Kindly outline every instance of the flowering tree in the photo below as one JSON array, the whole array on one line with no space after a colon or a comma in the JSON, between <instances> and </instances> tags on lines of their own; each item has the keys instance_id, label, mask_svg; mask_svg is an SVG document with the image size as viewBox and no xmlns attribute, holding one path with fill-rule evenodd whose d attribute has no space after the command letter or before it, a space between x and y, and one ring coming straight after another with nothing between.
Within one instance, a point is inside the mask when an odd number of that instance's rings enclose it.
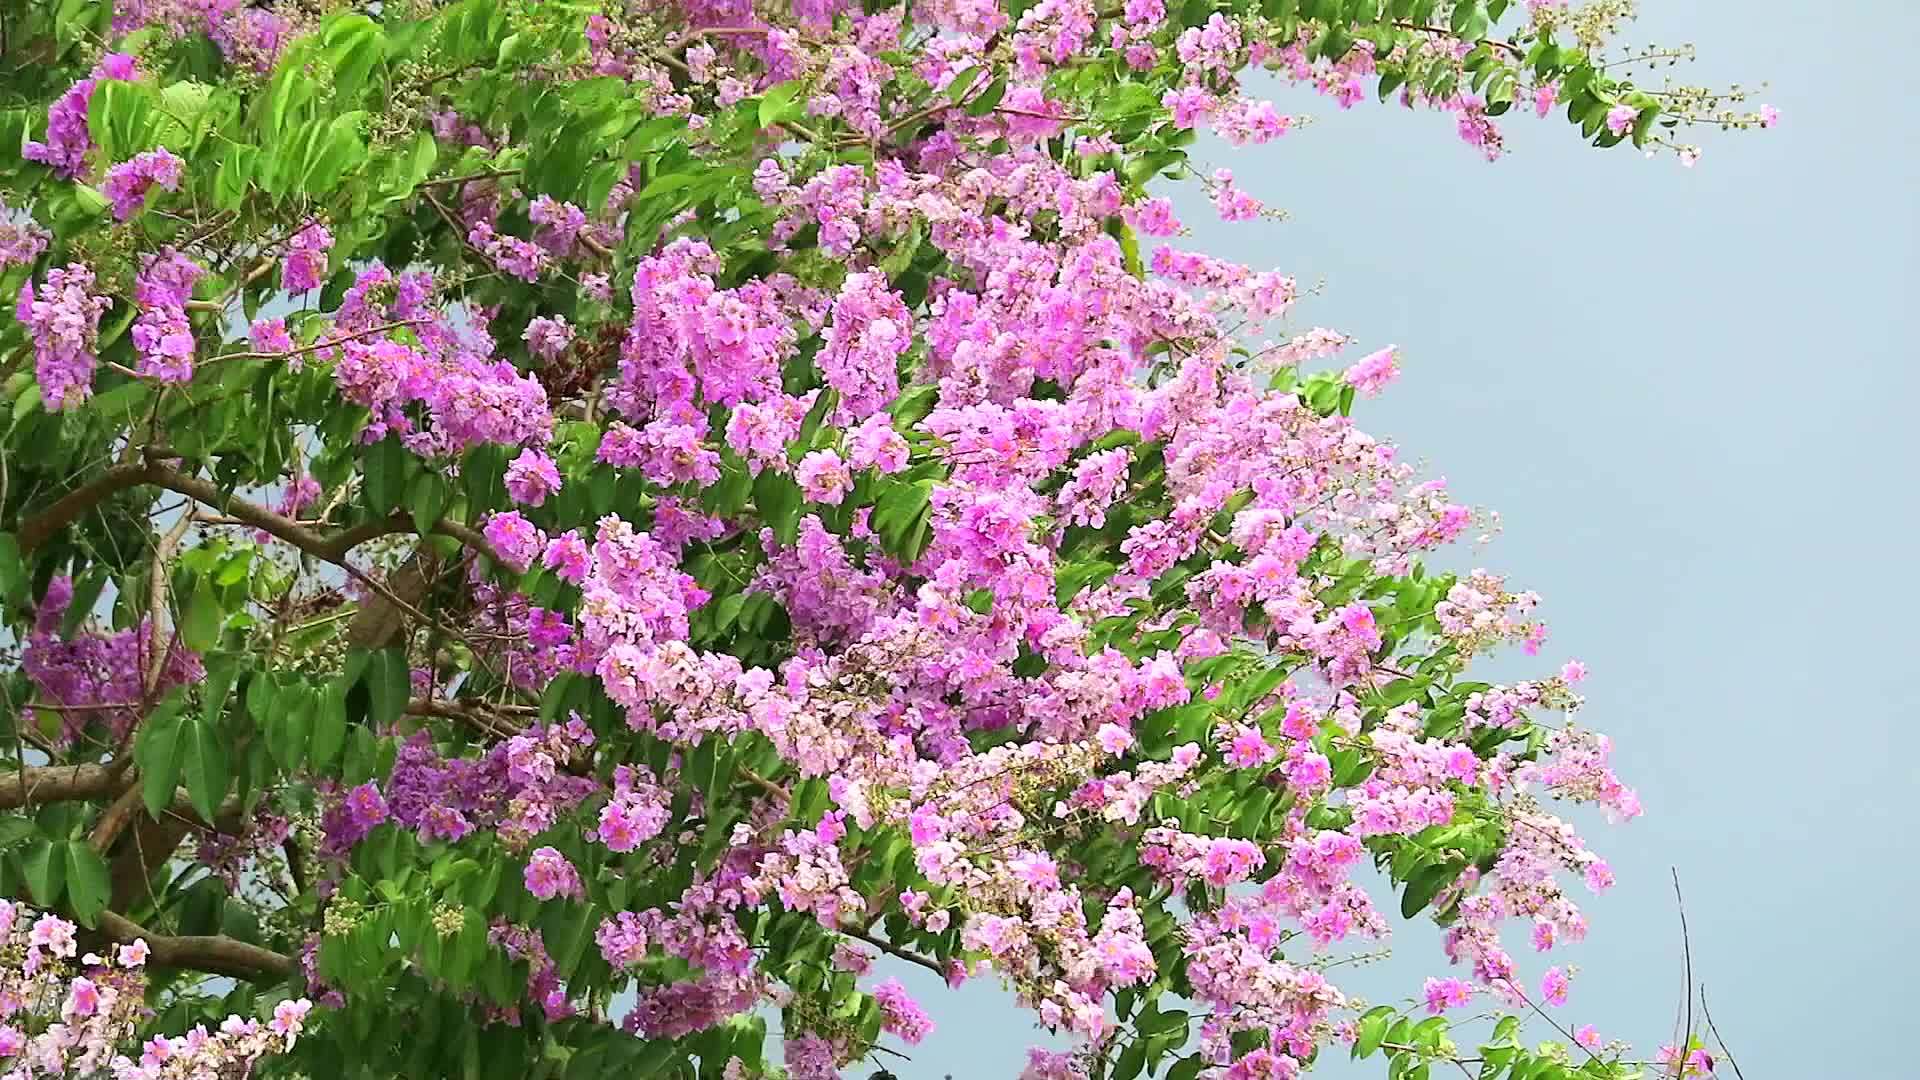
<instances>
[{"instance_id":1,"label":"flowering tree","mask_svg":"<svg viewBox=\"0 0 1920 1080\"><path fill-rule=\"evenodd\" d=\"M1160 181L1194 174L1188 149L1203 128L1236 145L1283 137L1296 121L1247 92L1277 77L1351 105L1368 96L1451 115L1461 139L1496 158L1506 114L1564 115L1593 144L1678 152L1687 125L1768 126L1734 94L1632 81L1676 52L1603 52L1632 3L1481 0L1039 0L569 2L37 0L0 14L7 97L0 119L0 271L18 306L0 324L0 593L7 620L0 845L0 1067L6 1076L823 1076L924 1036L929 1016L876 962L1002 982L1074 1051L1033 1051L1029 1077L1288 1077L1324 1052L1385 1055L1393 1078L1474 1062L1483 1077L1628 1076L1626 1047L1553 1019L1567 979L1508 952L1515 923L1541 952L1586 934L1570 883L1604 890L1612 874L1551 801L1639 813L1600 736L1571 723L1579 663L1509 686L1473 679L1476 656L1543 641L1533 596L1489 572L1437 573L1421 556L1475 529L1475 514L1348 419L1397 372L1391 347L1336 364L1345 334L1283 331L1294 281L1190 251ZM1324 972L1389 927L1381 906L1438 920L1455 970L1399 1003L1361 1003ZM1257 217L1262 203L1221 170L1201 179L1224 218ZM1664 1055L1674 1075L1714 1065L1691 1030ZM1443 1013L1479 1000L1495 1015L1455 1029ZM1522 1018L1550 1021L1549 1043L1522 1041Z\"/></svg>"}]
</instances>

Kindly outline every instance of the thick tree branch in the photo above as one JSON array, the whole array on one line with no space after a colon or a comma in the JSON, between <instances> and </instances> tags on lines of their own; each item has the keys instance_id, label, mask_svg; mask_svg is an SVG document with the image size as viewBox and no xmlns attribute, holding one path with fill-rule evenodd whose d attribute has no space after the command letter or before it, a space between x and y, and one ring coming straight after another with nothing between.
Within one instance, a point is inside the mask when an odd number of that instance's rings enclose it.
<instances>
[{"instance_id":1,"label":"thick tree branch","mask_svg":"<svg viewBox=\"0 0 1920 1080\"><path fill-rule=\"evenodd\" d=\"M63 802L117 799L133 793L132 807L139 808L138 783L128 779L129 773L110 764L30 766L23 770L0 772L0 810L11 810ZM217 809L215 821L207 822L193 809L190 797L183 788L176 788L170 808L172 813L185 817L197 826L221 832L236 832L240 825L240 802L229 798ZM111 814L122 808L110 807ZM123 821L114 833L125 826Z\"/></svg>"},{"instance_id":2,"label":"thick tree branch","mask_svg":"<svg viewBox=\"0 0 1920 1080\"><path fill-rule=\"evenodd\" d=\"M212 482L153 461L113 466L99 477L67 495L24 523L16 535L22 553L28 553L46 542L96 504L115 493L140 484L155 484L214 508L237 521L260 529L320 560L344 567L347 554L358 544L385 534L418 532L410 518L399 516L358 526L332 534L322 534L290 518L227 492ZM497 561L497 555L480 532L464 525L441 518L432 528Z\"/></svg>"},{"instance_id":3,"label":"thick tree branch","mask_svg":"<svg viewBox=\"0 0 1920 1080\"><path fill-rule=\"evenodd\" d=\"M20 770L0 774L0 809L13 809L62 802L103 798L117 793L122 785L119 776L110 766L95 764L30 766Z\"/></svg>"},{"instance_id":4,"label":"thick tree branch","mask_svg":"<svg viewBox=\"0 0 1920 1080\"><path fill-rule=\"evenodd\" d=\"M149 963L161 967L181 968L253 981L275 981L294 973L296 963L292 957L224 936L157 936L117 912L105 911L98 919L100 932L120 944L144 938L150 950Z\"/></svg>"},{"instance_id":5,"label":"thick tree branch","mask_svg":"<svg viewBox=\"0 0 1920 1080\"><path fill-rule=\"evenodd\" d=\"M21 526L17 534L18 544L23 554L30 553L58 533L99 502L122 490L147 482L149 478L149 466L144 463L116 465L106 470L101 476L63 497Z\"/></svg>"}]
</instances>

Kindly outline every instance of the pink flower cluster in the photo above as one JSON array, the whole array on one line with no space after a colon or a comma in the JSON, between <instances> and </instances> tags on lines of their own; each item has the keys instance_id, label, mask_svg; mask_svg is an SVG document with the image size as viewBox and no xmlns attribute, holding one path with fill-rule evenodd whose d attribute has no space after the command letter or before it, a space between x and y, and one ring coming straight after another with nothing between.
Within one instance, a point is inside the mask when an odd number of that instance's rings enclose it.
<instances>
[{"instance_id":1,"label":"pink flower cluster","mask_svg":"<svg viewBox=\"0 0 1920 1080\"><path fill-rule=\"evenodd\" d=\"M334 244L334 238L329 230L316 221L302 228L291 237L281 263L281 287L290 293L299 294L319 287L323 280L327 265L327 254Z\"/></svg>"},{"instance_id":2,"label":"pink flower cluster","mask_svg":"<svg viewBox=\"0 0 1920 1080\"><path fill-rule=\"evenodd\" d=\"M93 145L88 127L89 104L93 93L101 79L132 81L136 76L135 58L125 53L111 53L104 57L87 77L75 83L49 108L47 133L44 140L28 140L21 149L22 158L48 165L61 179L72 179L87 171L87 156Z\"/></svg>"},{"instance_id":3,"label":"pink flower cluster","mask_svg":"<svg viewBox=\"0 0 1920 1080\"><path fill-rule=\"evenodd\" d=\"M150 188L157 186L169 192L177 190L184 171L184 161L162 147L154 150L143 152L128 160L114 165L108 170L101 189L110 201L116 220L126 221L143 208Z\"/></svg>"},{"instance_id":4,"label":"pink flower cluster","mask_svg":"<svg viewBox=\"0 0 1920 1080\"><path fill-rule=\"evenodd\" d=\"M185 306L203 269L179 253L169 249L150 257L135 281L135 297L140 311L130 332L139 361L137 373L165 382L186 382L192 379L196 344Z\"/></svg>"},{"instance_id":5,"label":"pink flower cluster","mask_svg":"<svg viewBox=\"0 0 1920 1080\"><path fill-rule=\"evenodd\" d=\"M0 951L10 962L0 968L0 1065L8 1078L99 1076L122 1080L178 1080L251 1071L263 1058L291 1051L303 1029L312 1004L305 998L279 1001L266 1021L231 1015L212 1033L201 1025L178 1037L156 1035L139 1044L138 1033L152 1015L146 1004L146 964L150 954L147 942L138 938L111 948L111 958L79 953L75 925L49 913L37 916L23 906L0 899Z\"/></svg>"},{"instance_id":6,"label":"pink flower cluster","mask_svg":"<svg viewBox=\"0 0 1920 1080\"><path fill-rule=\"evenodd\" d=\"M14 316L25 327L34 345L36 378L45 407L52 412L76 407L89 397L98 358L95 353L99 319L111 304L109 297L93 295L94 275L90 269L78 263L50 270L38 291L31 280L21 285Z\"/></svg>"}]
</instances>

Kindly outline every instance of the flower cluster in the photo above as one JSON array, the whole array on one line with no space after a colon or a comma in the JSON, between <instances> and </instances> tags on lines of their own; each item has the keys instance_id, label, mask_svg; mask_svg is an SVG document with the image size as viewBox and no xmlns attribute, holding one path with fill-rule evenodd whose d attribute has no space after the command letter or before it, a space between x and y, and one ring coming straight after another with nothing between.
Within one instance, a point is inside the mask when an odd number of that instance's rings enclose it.
<instances>
[{"instance_id":1,"label":"flower cluster","mask_svg":"<svg viewBox=\"0 0 1920 1080\"><path fill-rule=\"evenodd\" d=\"M176 251L167 250L150 257L135 281L135 295L140 312L130 332L139 358L138 373L164 382L185 382L192 379L196 343L185 305L191 297L194 284L203 273L200 267Z\"/></svg>"},{"instance_id":2,"label":"flower cluster","mask_svg":"<svg viewBox=\"0 0 1920 1080\"><path fill-rule=\"evenodd\" d=\"M90 396L94 372L99 360L95 353L100 316L112 305L109 298L93 294L94 274L82 264L51 269L38 291L30 280L21 286L14 316L27 329L35 349L35 374L45 406L52 412L76 407Z\"/></svg>"},{"instance_id":3,"label":"flower cluster","mask_svg":"<svg viewBox=\"0 0 1920 1080\"><path fill-rule=\"evenodd\" d=\"M231 1015L213 1032L200 1025L181 1036L156 1035L139 1045L138 1032L152 1015L146 1004L146 965L151 954L146 941L138 938L110 949L110 957L78 952L76 925L51 914L39 914L5 899L0 901L0 1013L0 1066L9 1078L100 1076L120 1080L176 1080L249 1071L262 1059L292 1050L312 1006L306 998L279 1001L266 1021Z\"/></svg>"},{"instance_id":4,"label":"flower cluster","mask_svg":"<svg viewBox=\"0 0 1920 1080\"><path fill-rule=\"evenodd\" d=\"M281 287L291 294L303 293L318 287L322 282L327 265L327 254L335 242L330 230L316 222L303 227L291 237L281 263Z\"/></svg>"},{"instance_id":5,"label":"flower cluster","mask_svg":"<svg viewBox=\"0 0 1920 1080\"><path fill-rule=\"evenodd\" d=\"M88 125L89 106L94 91L101 80L132 81L136 76L136 62L133 56L123 53L111 53L102 59L87 77L76 82L49 108L46 135L44 139L26 141L21 151L22 158L49 166L60 178L69 179L82 175L87 169L87 158L93 144Z\"/></svg>"},{"instance_id":6,"label":"flower cluster","mask_svg":"<svg viewBox=\"0 0 1920 1080\"><path fill-rule=\"evenodd\" d=\"M169 192L177 190L183 174L184 162L162 146L152 151L143 152L126 161L116 164L108 170L102 185L102 193L109 199L116 220L126 221L143 208L150 188L157 186Z\"/></svg>"}]
</instances>

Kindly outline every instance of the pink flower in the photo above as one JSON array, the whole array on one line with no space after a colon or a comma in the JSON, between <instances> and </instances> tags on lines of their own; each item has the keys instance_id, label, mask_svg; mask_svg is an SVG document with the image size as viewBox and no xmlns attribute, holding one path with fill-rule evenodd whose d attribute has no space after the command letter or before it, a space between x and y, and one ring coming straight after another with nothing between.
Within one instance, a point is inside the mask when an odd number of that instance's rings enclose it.
<instances>
[{"instance_id":1,"label":"pink flower","mask_svg":"<svg viewBox=\"0 0 1920 1080\"><path fill-rule=\"evenodd\" d=\"M1247 726L1238 733L1231 744L1227 756L1227 762L1237 768L1249 768L1266 764L1276 756L1277 750L1265 740L1258 727Z\"/></svg>"},{"instance_id":2,"label":"pink flower","mask_svg":"<svg viewBox=\"0 0 1920 1080\"><path fill-rule=\"evenodd\" d=\"M544 451L526 447L508 467L505 474L505 486L512 499L522 504L535 507L541 506L548 496L559 491L562 486L562 480L553 459Z\"/></svg>"},{"instance_id":3,"label":"pink flower","mask_svg":"<svg viewBox=\"0 0 1920 1080\"><path fill-rule=\"evenodd\" d=\"M136 968L144 965L149 954L149 947L144 938L138 938L133 943L120 946L118 950L118 961L122 967L131 968Z\"/></svg>"},{"instance_id":4,"label":"pink flower","mask_svg":"<svg viewBox=\"0 0 1920 1080\"><path fill-rule=\"evenodd\" d=\"M1607 112L1604 125L1616 136L1624 136L1629 132L1641 113L1638 109L1630 105L1621 104L1614 107Z\"/></svg>"},{"instance_id":5,"label":"pink flower","mask_svg":"<svg viewBox=\"0 0 1920 1080\"><path fill-rule=\"evenodd\" d=\"M1598 1050L1603 1041L1594 1025L1590 1023L1581 1026L1574 1031L1574 1039L1577 1044L1589 1050Z\"/></svg>"},{"instance_id":6,"label":"pink flower","mask_svg":"<svg viewBox=\"0 0 1920 1080\"><path fill-rule=\"evenodd\" d=\"M162 147L138 155L109 169L100 190L111 202L116 220L125 221L143 208L149 188L157 185L170 192L177 190L185 166L181 159Z\"/></svg>"},{"instance_id":7,"label":"pink flower","mask_svg":"<svg viewBox=\"0 0 1920 1080\"><path fill-rule=\"evenodd\" d=\"M533 852L524 871L524 883L529 893L543 901L562 896L577 898L584 894L577 871L564 854L551 847L542 847Z\"/></svg>"},{"instance_id":8,"label":"pink flower","mask_svg":"<svg viewBox=\"0 0 1920 1080\"><path fill-rule=\"evenodd\" d=\"M483 530L483 534L502 564L518 573L524 573L546 546L548 540L542 532L516 511L503 511L492 514Z\"/></svg>"},{"instance_id":9,"label":"pink flower","mask_svg":"<svg viewBox=\"0 0 1920 1080\"><path fill-rule=\"evenodd\" d=\"M1109 723L1103 725L1096 731L1096 739L1101 747L1111 754L1121 754L1131 747L1135 741L1131 733L1115 724Z\"/></svg>"},{"instance_id":10,"label":"pink flower","mask_svg":"<svg viewBox=\"0 0 1920 1080\"><path fill-rule=\"evenodd\" d=\"M586 579L591 557L586 543L576 530L570 530L553 538L546 546L542 560L544 566L555 571L561 579L578 584Z\"/></svg>"},{"instance_id":11,"label":"pink flower","mask_svg":"<svg viewBox=\"0 0 1920 1080\"><path fill-rule=\"evenodd\" d=\"M1578 660L1569 660L1561 669L1561 678L1569 686L1577 685L1587 677L1588 670L1585 664Z\"/></svg>"},{"instance_id":12,"label":"pink flower","mask_svg":"<svg viewBox=\"0 0 1920 1080\"><path fill-rule=\"evenodd\" d=\"M1368 355L1346 370L1342 379L1363 394L1370 397L1375 395L1399 375L1396 346L1387 346Z\"/></svg>"},{"instance_id":13,"label":"pink flower","mask_svg":"<svg viewBox=\"0 0 1920 1080\"><path fill-rule=\"evenodd\" d=\"M306 997L299 999L282 1001L275 1006L273 1018L268 1024L270 1030L286 1039L286 1049L293 1049L296 1037L304 1030L304 1020L313 1005Z\"/></svg>"},{"instance_id":14,"label":"pink flower","mask_svg":"<svg viewBox=\"0 0 1920 1080\"><path fill-rule=\"evenodd\" d=\"M77 954L74 924L50 914L44 914L36 921L29 935L29 944L36 948L43 948L56 957L71 958Z\"/></svg>"},{"instance_id":15,"label":"pink flower","mask_svg":"<svg viewBox=\"0 0 1920 1080\"><path fill-rule=\"evenodd\" d=\"M1439 1015L1450 1009L1467 1005L1471 998L1472 988L1465 982L1456 978L1426 978L1423 989L1428 1011L1434 1015Z\"/></svg>"},{"instance_id":16,"label":"pink flower","mask_svg":"<svg viewBox=\"0 0 1920 1080\"><path fill-rule=\"evenodd\" d=\"M897 979L888 979L874 989L873 994L881 1010L883 1030L896 1035L910 1045L917 1045L934 1030L934 1023Z\"/></svg>"},{"instance_id":17,"label":"pink flower","mask_svg":"<svg viewBox=\"0 0 1920 1080\"><path fill-rule=\"evenodd\" d=\"M1584 875L1585 881L1589 888L1596 893L1603 892L1614 885L1614 876L1608 864L1603 860L1596 859L1585 868Z\"/></svg>"},{"instance_id":18,"label":"pink flower","mask_svg":"<svg viewBox=\"0 0 1920 1080\"><path fill-rule=\"evenodd\" d=\"M92 1016L99 1009L100 997L96 984L88 978L81 977L73 980L68 997L63 1007L63 1016L69 1018Z\"/></svg>"},{"instance_id":19,"label":"pink flower","mask_svg":"<svg viewBox=\"0 0 1920 1080\"><path fill-rule=\"evenodd\" d=\"M568 347L575 337L575 331L563 316L543 317L531 319L522 336L533 354L547 360L557 359Z\"/></svg>"},{"instance_id":20,"label":"pink flower","mask_svg":"<svg viewBox=\"0 0 1920 1080\"><path fill-rule=\"evenodd\" d=\"M1543 976L1540 992L1544 1000L1550 1005L1561 1006L1566 1003L1571 980L1560 967L1554 966L1547 969Z\"/></svg>"},{"instance_id":21,"label":"pink flower","mask_svg":"<svg viewBox=\"0 0 1920 1080\"><path fill-rule=\"evenodd\" d=\"M809 501L832 505L839 504L853 483L850 471L837 452L830 450L819 450L805 455L796 467L795 477Z\"/></svg>"},{"instance_id":22,"label":"pink flower","mask_svg":"<svg viewBox=\"0 0 1920 1080\"><path fill-rule=\"evenodd\" d=\"M328 264L327 255L334 243L334 238L328 229L316 222L304 227L290 239L288 251L282 262L282 287L291 293L304 293L321 285Z\"/></svg>"},{"instance_id":23,"label":"pink flower","mask_svg":"<svg viewBox=\"0 0 1920 1080\"><path fill-rule=\"evenodd\" d=\"M1770 104L1762 104L1759 109L1760 124L1764 128L1771 128L1776 126L1780 119L1780 112L1776 107Z\"/></svg>"}]
</instances>

